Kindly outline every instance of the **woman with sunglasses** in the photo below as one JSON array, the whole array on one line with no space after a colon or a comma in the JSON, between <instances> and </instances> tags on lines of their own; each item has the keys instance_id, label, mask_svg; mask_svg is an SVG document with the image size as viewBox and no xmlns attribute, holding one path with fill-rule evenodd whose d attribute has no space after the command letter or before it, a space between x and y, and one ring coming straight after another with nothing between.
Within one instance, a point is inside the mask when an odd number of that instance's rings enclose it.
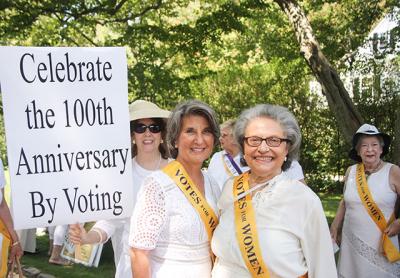
<instances>
[{"instance_id":1,"label":"woman with sunglasses","mask_svg":"<svg viewBox=\"0 0 400 278\"><path fill-rule=\"evenodd\" d=\"M164 143L165 129L165 121L169 116L170 112L159 108L158 106L150 102L142 100L138 100L129 105L130 119L130 125L132 144L132 167L134 194L134 198L132 201L135 205L137 194L145 177L153 172L162 168L167 165L168 161L166 148ZM75 244L93 244L104 243L111 237L114 253L114 257L116 268L116 273L115 277L131 277L131 266L129 252L128 239L130 227L130 217L125 219L103 220L97 222L88 233L79 224L73 225L70 229L70 240Z\"/></svg>"},{"instance_id":2,"label":"woman with sunglasses","mask_svg":"<svg viewBox=\"0 0 400 278\"><path fill-rule=\"evenodd\" d=\"M149 277L206 278L211 276L212 257L210 251L210 240L214 229L218 221L216 203L220 193L217 183L208 176L202 169L203 162L209 158L214 147L218 142L219 130L214 111L207 105L199 101L191 100L178 105L172 113L168 122L167 133L167 145L172 157L177 159L171 162L163 169L152 174L145 179L132 217L129 243L131 247L132 269L134 277Z\"/></svg>"},{"instance_id":3,"label":"woman with sunglasses","mask_svg":"<svg viewBox=\"0 0 400 278\"><path fill-rule=\"evenodd\" d=\"M235 124L234 137L239 145L250 170L226 183L218 203L220 211L220 219L212 240L212 249L217 258L212 274L215 278L274 277L295 277L326 278L337 277L331 239L326 219L319 198L309 187L289 177L284 171L298 155L301 139L300 129L295 118L286 108L275 105L260 104L243 112Z\"/></svg>"}]
</instances>

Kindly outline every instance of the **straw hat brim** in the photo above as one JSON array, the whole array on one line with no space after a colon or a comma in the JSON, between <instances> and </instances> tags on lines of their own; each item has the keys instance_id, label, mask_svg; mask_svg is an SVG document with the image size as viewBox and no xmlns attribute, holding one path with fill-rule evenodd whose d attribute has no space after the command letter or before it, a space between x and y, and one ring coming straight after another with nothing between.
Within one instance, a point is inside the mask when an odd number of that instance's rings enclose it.
<instances>
[{"instance_id":1,"label":"straw hat brim","mask_svg":"<svg viewBox=\"0 0 400 278\"><path fill-rule=\"evenodd\" d=\"M165 110L159 109L158 111L150 109L148 110L143 110L130 112L130 121L147 118L164 118L166 119L170 117L171 112Z\"/></svg>"},{"instance_id":2,"label":"straw hat brim","mask_svg":"<svg viewBox=\"0 0 400 278\"><path fill-rule=\"evenodd\" d=\"M170 114L171 114L170 111L164 110L160 108L155 104L151 102L143 100L138 100L130 104L129 109L130 121L134 121L139 119L150 118L161 118L165 119L169 118Z\"/></svg>"}]
</instances>

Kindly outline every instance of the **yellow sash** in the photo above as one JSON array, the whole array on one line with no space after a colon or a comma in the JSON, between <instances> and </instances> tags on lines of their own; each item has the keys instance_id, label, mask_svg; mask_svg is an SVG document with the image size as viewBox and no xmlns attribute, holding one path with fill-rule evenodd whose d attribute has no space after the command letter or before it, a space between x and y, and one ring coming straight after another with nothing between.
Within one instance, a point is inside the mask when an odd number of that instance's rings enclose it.
<instances>
[{"instance_id":1,"label":"yellow sash","mask_svg":"<svg viewBox=\"0 0 400 278\"><path fill-rule=\"evenodd\" d=\"M358 193L361 200L365 208L372 219L381 231L382 233L382 245L384 254L390 262L394 262L400 259L400 255L399 250L395 247L390 239L384 231L395 219L394 214L390 217L389 223L387 223L384 216L382 212L374 201L370 192L365 175L364 170L364 165L361 163L357 164L356 171L356 181Z\"/></svg>"},{"instance_id":2,"label":"yellow sash","mask_svg":"<svg viewBox=\"0 0 400 278\"><path fill-rule=\"evenodd\" d=\"M2 243L0 246L1 250L0 257L0 277L6 277L7 271L8 258L10 250L10 247L12 240L7 228L6 228L5 224L1 219L0 221L0 231L2 239ZM4 199L3 202L5 201Z\"/></svg>"},{"instance_id":3,"label":"yellow sash","mask_svg":"<svg viewBox=\"0 0 400 278\"><path fill-rule=\"evenodd\" d=\"M258 241L257 228L256 229L255 214L252 205L251 198L251 194L248 194L237 200L234 204L236 235L242 256L250 273L251 273L252 277L262 277L269 278L270 276L267 268L263 260L262 255ZM234 198L238 197L240 194L249 190L249 185L248 181L249 173L245 171L245 173L235 178L233 186L233 194Z\"/></svg>"},{"instance_id":4,"label":"yellow sash","mask_svg":"<svg viewBox=\"0 0 400 278\"><path fill-rule=\"evenodd\" d=\"M207 232L209 240L211 241L212 235L218 223L218 218L210 206L201 192L197 188L194 184L184 168L177 160L171 162L161 170L170 177L177 185L184 194L188 200L197 211L202 220Z\"/></svg>"},{"instance_id":5,"label":"yellow sash","mask_svg":"<svg viewBox=\"0 0 400 278\"><path fill-rule=\"evenodd\" d=\"M230 169L228 167L223 154L222 153L221 157L224 168L226 172L230 177L234 176L234 175Z\"/></svg>"}]
</instances>

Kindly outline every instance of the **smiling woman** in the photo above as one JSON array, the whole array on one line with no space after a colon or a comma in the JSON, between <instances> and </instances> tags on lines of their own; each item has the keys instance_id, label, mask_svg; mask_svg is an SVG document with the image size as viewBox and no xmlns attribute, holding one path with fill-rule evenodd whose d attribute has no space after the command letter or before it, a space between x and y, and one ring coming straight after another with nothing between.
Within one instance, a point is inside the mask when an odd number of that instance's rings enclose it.
<instances>
[{"instance_id":1,"label":"smiling woman","mask_svg":"<svg viewBox=\"0 0 400 278\"><path fill-rule=\"evenodd\" d=\"M398 235L400 231L400 219L396 219L395 205L400 195L400 167L384 161L383 157L388 153L391 140L390 136L378 130L375 126L368 124L363 124L353 136L353 146L349 154L350 158L358 163L351 166L346 170L344 193L331 228L332 237L341 247L338 265L338 272L341 277L380 277L384 278L395 277L400 277L400 257Z\"/></svg>"},{"instance_id":2,"label":"smiling woman","mask_svg":"<svg viewBox=\"0 0 400 278\"><path fill-rule=\"evenodd\" d=\"M221 213L220 222L215 231L212 243L212 249L217 258L211 277L222 278L235 277L239 278L262 277L336 277L334 256L327 223L319 198L306 185L290 178L283 170L288 169L293 159L297 159L301 140L300 129L294 117L285 107L261 104L242 112L235 125L234 134L250 170L226 182L218 206Z\"/></svg>"},{"instance_id":3,"label":"smiling woman","mask_svg":"<svg viewBox=\"0 0 400 278\"><path fill-rule=\"evenodd\" d=\"M167 145L172 156L176 160L169 163L162 171L158 171L148 177L145 181L131 220L131 232L130 237L132 269L135 277L183 277L187 278L210 277L211 273L210 239L218 221L216 203L220 194L218 186L214 180L201 170L202 164L210 155L219 135L218 125L214 111L207 105L199 101L192 100L178 105L172 113L167 126Z\"/></svg>"},{"instance_id":4,"label":"smiling woman","mask_svg":"<svg viewBox=\"0 0 400 278\"><path fill-rule=\"evenodd\" d=\"M136 197L146 176L167 165L168 159L164 141L165 131L165 119L169 117L170 112L159 108L156 104L142 100L137 100L129 105L132 148L132 185L134 193L134 197L131 201L136 205ZM115 278L124 277L131 277L131 262L129 252L128 240L130 228L130 218L114 219L98 221L88 233L79 225L75 225L70 230L70 238L75 243L88 244L95 244L105 242L111 237L114 253L114 259L116 267Z\"/></svg>"}]
</instances>

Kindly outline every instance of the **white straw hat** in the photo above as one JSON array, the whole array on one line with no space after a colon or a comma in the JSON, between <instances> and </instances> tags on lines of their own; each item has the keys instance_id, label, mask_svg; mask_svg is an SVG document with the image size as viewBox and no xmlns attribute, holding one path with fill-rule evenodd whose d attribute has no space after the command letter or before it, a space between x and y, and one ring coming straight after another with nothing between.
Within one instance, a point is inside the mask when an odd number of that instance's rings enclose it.
<instances>
[{"instance_id":1,"label":"white straw hat","mask_svg":"<svg viewBox=\"0 0 400 278\"><path fill-rule=\"evenodd\" d=\"M352 144L352 148L349 153L349 157L354 160L360 162L362 161L361 157L357 154L356 146L361 135L375 136L379 136L382 137L384 144L382 151L381 158L389 152L389 148L391 141L391 137L387 134L379 131L375 126L368 124L363 124L357 131L354 135L353 137Z\"/></svg>"},{"instance_id":2,"label":"white straw hat","mask_svg":"<svg viewBox=\"0 0 400 278\"><path fill-rule=\"evenodd\" d=\"M149 118L168 118L170 115L170 111L165 110L161 109L155 104L151 102L143 100L136 100L129 105L129 109L130 121L133 121L138 119Z\"/></svg>"}]
</instances>

